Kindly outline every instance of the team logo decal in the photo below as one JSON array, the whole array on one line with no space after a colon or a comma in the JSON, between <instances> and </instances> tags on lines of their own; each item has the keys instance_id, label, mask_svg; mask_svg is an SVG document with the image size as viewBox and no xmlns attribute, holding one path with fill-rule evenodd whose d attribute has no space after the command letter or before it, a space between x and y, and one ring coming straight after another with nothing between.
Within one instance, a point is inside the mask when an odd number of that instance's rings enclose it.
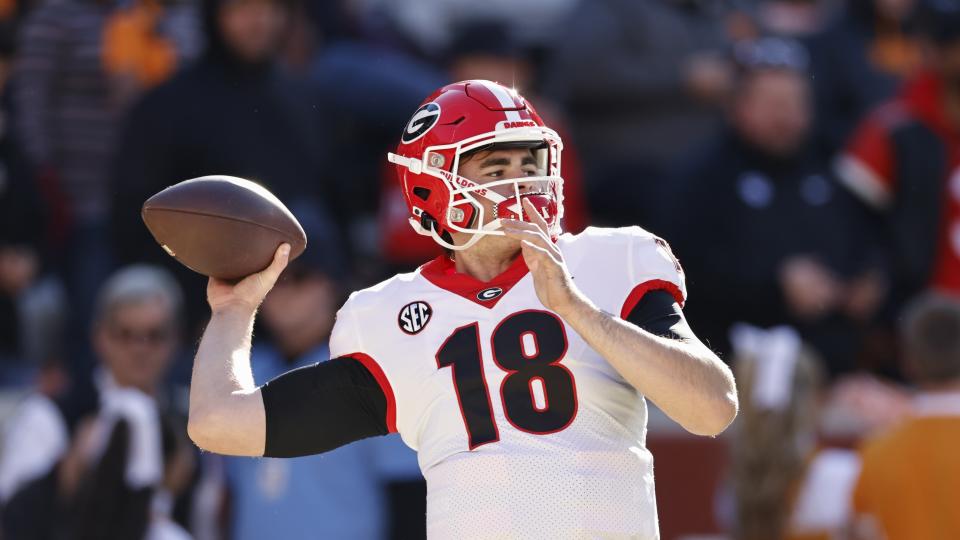
<instances>
[{"instance_id":1,"label":"team logo decal","mask_svg":"<svg viewBox=\"0 0 960 540\"><path fill-rule=\"evenodd\" d=\"M476 295L477 299L482 301L486 301L494 299L498 297L503 294L503 289L498 287L490 287L492 288L485 289L481 291Z\"/></svg>"},{"instance_id":2,"label":"team logo decal","mask_svg":"<svg viewBox=\"0 0 960 540\"><path fill-rule=\"evenodd\" d=\"M432 309L428 303L421 301L416 301L408 304L401 309L398 315L398 324L401 330L410 335L414 335L423 330L429 321L432 315Z\"/></svg>"},{"instance_id":3,"label":"team logo decal","mask_svg":"<svg viewBox=\"0 0 960 540\"><path fill-rule=\"evenodd\" d=\"M534 121L530 120L521 120L519 121L502 121L497 123L495 129L500 130L510 129L524 127L537 127L537 125Z\"/></svg>"},{"instance_id":4,"label":"team logo decal","mask_svg":"<svg viewBox=\"0 0 960 540\"><path fill-rule=\"evenodd\" d=\"M441 112L440 106L435 102L431 102L424 105L417 110L406 126L401 137L402 142L408 144L424 136L437 122L440 116Z\"/></svg>"}]
</instances>

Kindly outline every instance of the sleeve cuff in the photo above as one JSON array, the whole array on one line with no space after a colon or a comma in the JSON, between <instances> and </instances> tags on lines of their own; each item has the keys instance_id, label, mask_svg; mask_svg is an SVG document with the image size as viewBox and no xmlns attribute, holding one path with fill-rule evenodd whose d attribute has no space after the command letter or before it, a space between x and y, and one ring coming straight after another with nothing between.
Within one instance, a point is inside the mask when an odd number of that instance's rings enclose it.
<instances>
[{"instance_id":1,"label":"sleeve cuff","mask_svg":"<svg viewBox=\"0 0 960 540\"><path fill-rule=\"evenodd\" d=\"M679 286L672 282L665 280L655 279L646 281L636 286L628 295L621 308L620 317L625 320L647 292L654 290L663 290L670 293L682 308L685 302L685 298Z\"/></svg>"}]
</instances>

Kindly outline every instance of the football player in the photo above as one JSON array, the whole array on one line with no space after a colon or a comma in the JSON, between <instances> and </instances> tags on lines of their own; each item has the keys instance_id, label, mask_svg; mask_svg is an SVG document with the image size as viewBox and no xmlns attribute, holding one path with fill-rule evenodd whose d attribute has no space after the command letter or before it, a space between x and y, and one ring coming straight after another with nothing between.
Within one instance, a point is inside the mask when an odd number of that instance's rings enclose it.
<instances>
[{"instance_id":1,"label":"football player","mask_svg":"<svg viewBox=\"0 0 960 540\"><path fill-rule=\"evenodd\" d=\"M664 241L638 227L615 229L590 228L576 236L562 233L561 139L541 121L531 104L508 87L475 79L445 86L430 96L405 125L397 151L387 157L396 167L414 228L446 248L448 254L351 296L339 312L330 345L332 360L285 374L258 388L250 375L249 350L255 310L285 266L290 249L281 245L270 268L234 284L211 279L207 293L213 314L196 356L190 399L189 434L201 448L225 454L280 457L323 452L358 439L396 432L416 451L428 488L427 528L430 538L658 538L652 459L645 445L648 398L691 433L712 436L722 432L737 414L737 395L730 370L691 333L681 309L685 299L684 274Z\"/></svg>"}]
</instances>

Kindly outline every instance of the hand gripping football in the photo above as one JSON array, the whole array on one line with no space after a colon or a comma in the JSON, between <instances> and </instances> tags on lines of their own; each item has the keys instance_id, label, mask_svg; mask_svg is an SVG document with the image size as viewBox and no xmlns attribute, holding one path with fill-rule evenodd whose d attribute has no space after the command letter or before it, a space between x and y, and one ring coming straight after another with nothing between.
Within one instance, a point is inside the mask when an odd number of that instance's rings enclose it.
<instances>
[{"instance_id":1,"label":"hand gripping football","mask_svg":"<svg viewBox=\"0 0 960 540\"><path fill-rule=\"evenodd\" d=\"M189 268L201 274L227 280L235 280L260 271L269 265L278 246L285 242L291 245L290 261L300 255L306 247L306 236L298 221L279 199L259 184L240 178L216 175L191 179L169 187L149 198L143 205L141 215L152 235L165 251Z\"/></svg>"}]
</instances>

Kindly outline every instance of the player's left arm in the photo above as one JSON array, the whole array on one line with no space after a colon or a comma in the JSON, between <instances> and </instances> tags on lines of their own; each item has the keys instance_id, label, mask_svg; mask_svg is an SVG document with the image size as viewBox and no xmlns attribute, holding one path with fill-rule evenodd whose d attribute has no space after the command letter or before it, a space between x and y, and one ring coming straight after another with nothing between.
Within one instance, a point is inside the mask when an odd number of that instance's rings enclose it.
<instances>
[{"instance_id":1,"label":"player's left arm","mask_svg":"<svg viewBox=\"0 0 960 540\"><path fill-rule=\"evenodd\" d=\"M521 240L522 254L531 272L538 297L544 306L560 315L586 342L606 359L628 382L684 428L694 434L714 436L723 431L735 417L739 406L732 371L691 332L685 331L682 336L665 336L657 335L599 309L574 284L560 251L545 232L547 227L533 206L524 201L528 216L532 216L535 224L505 219L503 229L508 236Z\"/></svg>"}]
</instances>

